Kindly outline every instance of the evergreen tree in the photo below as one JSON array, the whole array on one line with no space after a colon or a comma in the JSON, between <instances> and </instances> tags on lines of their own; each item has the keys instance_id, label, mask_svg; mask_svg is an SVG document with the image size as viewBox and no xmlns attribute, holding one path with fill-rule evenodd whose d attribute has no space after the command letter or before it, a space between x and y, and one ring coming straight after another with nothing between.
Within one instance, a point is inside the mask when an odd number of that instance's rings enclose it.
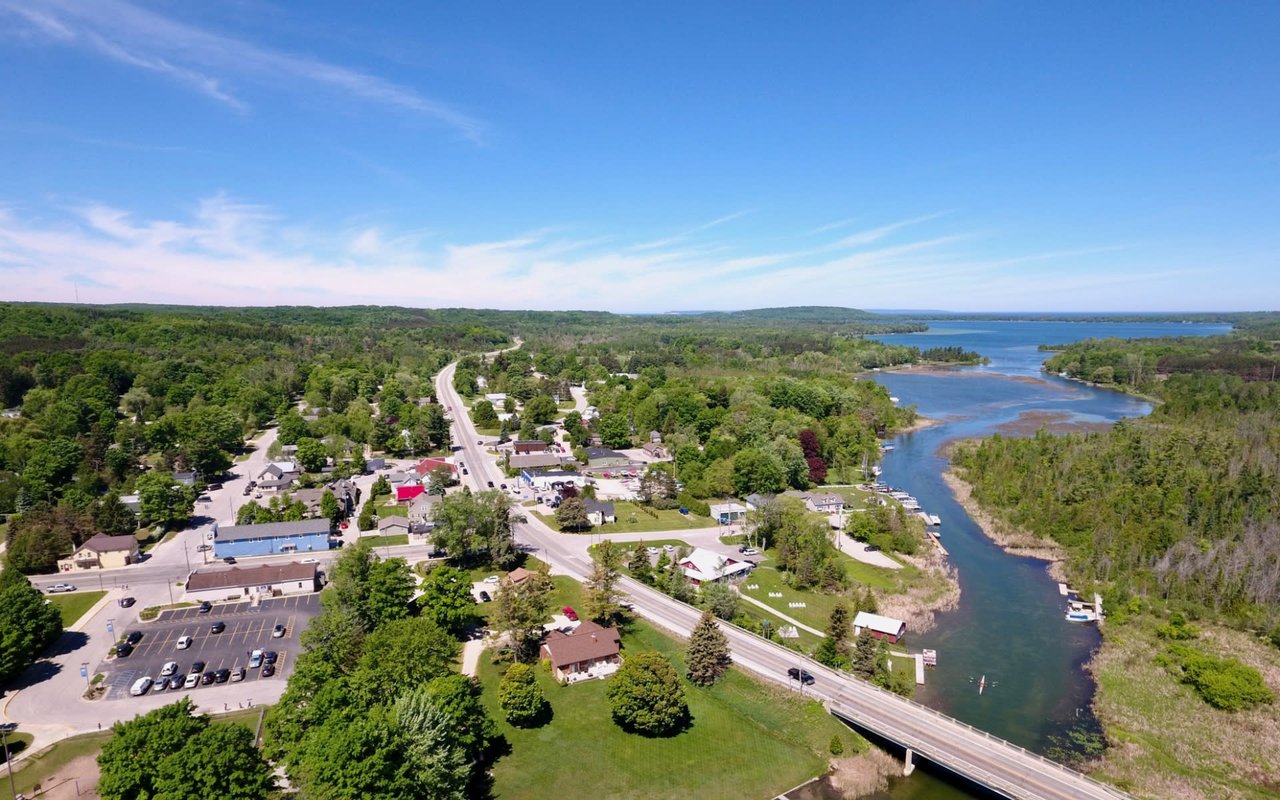
<instances>
[{"instance_id":1,"label":"evergreen tree","mask_svg":"<svg viewBox=\"0 0 1280 800\"><path fill-rule=\"evenodd\" d=\"M874 680L880 668L882 657L880 643L865 628L857 638L851 661L851 671L857 676L869 681Z\"/></svg>"},{"instance_id":2,"label":"evergreen tree","mask_svg":"<svg viewBox=\"0 0 1280 800\"><path fill-rule=\"evenodd\" d=\"M642 543L637 545L628 564L628 568L634 578L639 581L648 585L652 585L654 581L653 569L646 546Z\"/></svg>"},{"instance_id":3,"label":"evergreen tree","mask_svg":"<svg viewBox=\"0 0 1280 800\"><path fill-rule=\"evenodd\" d=\"M606 539L595 547L592 552L593 562L592 572L586 583L584 598L583 611L588 618L601 623L612 620L621 610L614 598L614 589L620 574L623 549L611 540Z\"/></svg>"},{"instance_id":4,"label":"evergreen tree","mask_svg":"<svg viewBox=\"0 0 1280 800\"><path fill-rule=\"evenodd\" d=\"M556 510L556 519L561 531L581 531L590 529L592 525L583 500L578 497L568 497L564 499Z\"/></svg>"},{"instance_id":5,"label":"evergreen tree","mask_svg":"<svg viewBox=\"0 0 1280 800\"><path fill-rule=\"evenodd\" d=\"M840 600L832 610L825 637L815 652L815 659L827 666L840 669L846 669L850 666L851 658L848 641L851 631L850 627L851 615L848 605Z\"/></svg>"},{"instance_id":6,"label":"evergreen tree","mask_svg":"<svg viewBox=\"0 0 1280 800\"><path fill-rule=\"evenodd\" d=\"M691 633L686 654L689 679L696 684L704 686L711 685L719 681L732 663L727 639L720 629L712 612L708 610L704 612L700 620Z\"/></svg>"}]
</instances>

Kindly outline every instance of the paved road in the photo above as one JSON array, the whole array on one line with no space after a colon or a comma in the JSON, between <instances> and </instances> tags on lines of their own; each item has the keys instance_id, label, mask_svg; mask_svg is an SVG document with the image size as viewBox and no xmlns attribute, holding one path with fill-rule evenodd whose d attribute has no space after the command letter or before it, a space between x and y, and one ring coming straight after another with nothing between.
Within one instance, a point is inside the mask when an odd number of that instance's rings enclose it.
<instances>
[{"instance_id":1,"label":"paved road","mask_svg":"<svg viewBox=\"0 0 1280 800\"><path fill-rule=\"evenodd\" d=\"M1012 797L1051 800L1113 799L1127 797L1123 793L914 702L826 668L782 646L729 625L724 625L735 663L769 681L787 685L787 668L802 667L817 678L815 685L796 688L827 703L833 711L940 764ZM530 515L528 522L515 525L517 540L551 565L554 572L585 581L591 565L585 547L591 537L559 534ZM455 440L461 442L472 480L481 489L487 480L502 481L501 473L493 459L482 453L473 427L452 385L453 364L439 374L436 387L441 401L454 408ZM619 588L628 593L637 613L657 625L682 636L689 635L701 612L630 578L622 578Z\"/></svg>"}]
</instances>

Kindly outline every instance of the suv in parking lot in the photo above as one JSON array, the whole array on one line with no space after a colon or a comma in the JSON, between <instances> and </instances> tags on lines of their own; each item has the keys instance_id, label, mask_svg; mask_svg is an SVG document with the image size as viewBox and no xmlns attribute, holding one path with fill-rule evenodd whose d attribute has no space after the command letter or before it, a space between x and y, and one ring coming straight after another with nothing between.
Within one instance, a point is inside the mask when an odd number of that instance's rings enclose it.
<instances>
[{"instance_id":1,"label":"suv in parking lot","mask_svg":"<svg viewBox=\"0 0 1280 800\"><path fill-rule=\"evenodd\" d=\"M182 650L190 647L193 642L193 638L188 635L182 635L176 642L176 649Z\"/></svg>"},{"instance_id":2,"label":"suv in parking lot","mask_svg":"<svg viewBox=\"0 0 1280 800\"><path fill-rule=\"evenodd\" d=\"M153 683L152 677L144 676L134 682L130 689L131 696L140 696L146 694L150 689Z\"/></svg>"}]
</instances>

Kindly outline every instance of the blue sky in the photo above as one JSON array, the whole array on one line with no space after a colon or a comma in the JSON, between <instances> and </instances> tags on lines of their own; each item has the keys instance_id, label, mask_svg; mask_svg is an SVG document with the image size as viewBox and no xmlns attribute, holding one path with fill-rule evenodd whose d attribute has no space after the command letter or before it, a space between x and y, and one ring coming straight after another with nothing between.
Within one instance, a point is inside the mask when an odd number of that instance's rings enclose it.
<instances>
[{"instance_id":1,"label":"blue sky","mask_svg":"<svg viewBox=\"0 0 1280 800\"><path fill-rule=\"evenodd\" d=\"M741 308L797 304L965 310L1244 310L1280 308L1280 3L725 3L567 4L0 0L0 298L57 301L339 305L348 303L632 311Z\"/></svg>"}]
</instances>

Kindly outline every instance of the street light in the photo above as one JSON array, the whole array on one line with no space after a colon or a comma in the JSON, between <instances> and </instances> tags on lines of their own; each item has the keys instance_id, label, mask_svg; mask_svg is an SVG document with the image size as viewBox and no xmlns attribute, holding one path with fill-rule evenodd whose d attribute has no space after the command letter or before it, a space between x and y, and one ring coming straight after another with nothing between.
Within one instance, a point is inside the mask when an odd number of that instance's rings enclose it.
<instances>
[{"instance_id":1,"label":"street light","mask_svg":"<svg viewBox=\"0 0 1280 800\"><path fill-rule=\"evenodd\" d=\"M15 730L19 724L12 722L0 724L0 745L3 749L8 767L8 773L11 793L16 800L17 796L13 775L12 764L12 754L9 752L7 744L7 735Z\"/></svg>"}]
</instances>

